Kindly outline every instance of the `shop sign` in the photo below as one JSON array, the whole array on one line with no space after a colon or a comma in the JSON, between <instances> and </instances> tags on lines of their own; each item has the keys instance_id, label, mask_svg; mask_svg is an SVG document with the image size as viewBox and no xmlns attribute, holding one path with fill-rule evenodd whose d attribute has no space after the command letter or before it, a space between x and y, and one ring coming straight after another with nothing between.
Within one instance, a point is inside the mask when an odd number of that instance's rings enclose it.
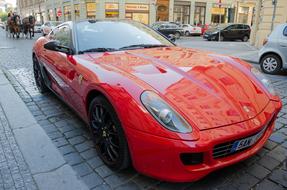
<instances>
[{"instance_id":1,"label":"shop sign","mask_svg":"<svg viewBox=\"0 0 287 190\"><path fill-rule=\"evenodd\" d=\"M211 11L212 14L219 15L224 15L225 13L225 8L223 8L213 7Z\"/></svg>"},{"instance_id":2,"label":"shop sign","mask_svg":"<svg viewBox=\"0 0 287 190\"><path fill-rule=\"evenodd\" d=\"M86 4L87 8L87 11L90 12L97 10L96 9L96 3L88 3Z\"/></svg>"},{"instance_id":3,"label":"shop sign","mask_svg":"<svg viewBox=\"0 0 287 190\"><path fill-rule=\"evenodd\" d=\"M105 9L108 10L118 10L119 8L119 7L118 3L106 3L105 5Z\"/></svg>"},{"instance_id":4,"label":"shop sign","mask_svg":"<svg viewBox=\"0 0 287 190\"><path fill-rule=\"evenodd\" d=\"M128 11L149 11L149 5L143 4L126 4L125 8L127 12Z\"/></svg>"}]
</instances>

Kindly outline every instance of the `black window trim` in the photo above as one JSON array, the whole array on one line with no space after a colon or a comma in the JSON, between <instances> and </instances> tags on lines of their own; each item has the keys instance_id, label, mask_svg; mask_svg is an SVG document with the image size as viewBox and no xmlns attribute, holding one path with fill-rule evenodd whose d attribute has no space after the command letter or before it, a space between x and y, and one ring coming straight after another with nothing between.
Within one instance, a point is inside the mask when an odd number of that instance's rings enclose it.
<instances>
[{"instance_id":1,"label":"black window trim","mask_svg":"<svg viewBox=\"0 0 287 190\"><path fill-rule=\"evenodd\" d=\"M287 37L287 26L285 26L283 30L283 36Z\"/></svg>"}]
</instances>

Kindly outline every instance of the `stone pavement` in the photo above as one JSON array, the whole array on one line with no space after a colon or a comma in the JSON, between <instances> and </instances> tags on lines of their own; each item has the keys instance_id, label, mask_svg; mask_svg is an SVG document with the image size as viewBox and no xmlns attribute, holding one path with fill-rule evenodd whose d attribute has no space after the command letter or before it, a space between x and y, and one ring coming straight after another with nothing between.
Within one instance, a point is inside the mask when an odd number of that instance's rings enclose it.
<instances>
[{"instance_id":1,"label":"stone pavement","mask_svg":"<svg viewBox=\"0 0 287 190\"><path fill-rule=\"evenodd\" d=\"M27 190L25 189L32 190L52 190L59 189L63 190L68 189L79 190L77 189L85 190L89 188L81 181L78 178L73 170L65 161L62 156L44 131L37 123L36 121L4 75L0 67L0 152L0 189L8 190Z\"/></svg>"},{"instance_id":2,"label":"stone pavement","mask_svg":"<svg viewBox=\"0 0 287 190\"><path fill-rule=\"evenodd\" d=\"M169 183L156 180L142 175L133 170L132 168L121 172L115 172L106 167L98 157L86 126L77 116L72 110L50 93L42 95L37 90L33 77L31 57L31 48L33 41L27 40L14 40L3 38L0 31L0 42L4 42L6 47L11 47L11 49L2 49L0 44L0 64L5 68L5 72L9 80L35 118L38 124L42 127L61 153L68 164L72 167L83 182L91 189L179 189L190 189L194 190L213 189L249 189L264 190L287 189L287 171L283 161L286 159L287 137L287 75L269 76L280 95L284 104L283 108L276 123L276 130L270 139L259 153L245 161L224 169L215 172L200 181L192 183Z\"/></svg>"}]
</instances>

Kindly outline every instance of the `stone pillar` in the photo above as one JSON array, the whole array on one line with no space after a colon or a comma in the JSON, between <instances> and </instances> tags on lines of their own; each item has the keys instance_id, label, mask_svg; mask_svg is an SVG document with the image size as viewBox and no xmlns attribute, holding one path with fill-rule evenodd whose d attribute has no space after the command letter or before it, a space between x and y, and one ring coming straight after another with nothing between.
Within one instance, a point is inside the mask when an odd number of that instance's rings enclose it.
<instances>
[{"instance_id":1,"label":"stone pillar","mask_svg":"<svg viewBox=\"0 0 287 190\"><path fill-rule=\"evenodd\" d=\"M125 19L125 0L119 0L119 19Z\"/></svg>"},{"instance_id":2,"label":"stone pillar","mask_svg":"<svg viewBox=\"0 0 287 190\"><path fill-rule=\"evenodd\" d=\"M88 17L87 16L86 4L85 0L80 0L79 4L80 2L80 19L84 19Z\"/></svg>"},{"instance_id":3,"label":"stone pillar","mask_svg":"<svg viewBox=\"0 0 287 190\"><path fill-rule=\"evenodd\" d=\"M191 0L190 13L190 24L193 25L194 24L194 20L195 8L195 1L193 0Z\"/></svg>"},{"instance_id":4,"label":"stone pillar","mask_svg":"<svg viewBox=\"0 0 287 190\"><path fill-rule=\"evenodd\" d=\"M174 10L174 0L170 0L169 3L169 21L172 22L173 22Z\"/></svg>"},{"instance_id":5,"label":"stone pillar","mask_svg":"<svg viewBox=\"0 0 287 190\"><path fill-rule=\"evenodd\" d=\"M212 15L211 11L212 7L212 3L211 2L207 2L206 5L206 10L205 23L207 24L211 24L211 15Z\"/></svg>"},{"instance_id":6,"label":"stone pillar","mask_svg":"<svg viewBox=\"0 0 287 190\"><path fill-rule=\"evenodd\" d=\"M152 23L156 22L156 11L157 7L155 2L154 4L151 0L150 2L149 15L149 24L154 24Z\"/></svg>"},{"instance_id":7,"label":"stone pillar","mask_svg":"<svg viewBox=\"0 0 287 190\"><path fill-rule=\"evenodd\" d=\"M104 19L105 17L105 1L101 0L96 0L96 19Z\"/></svg>"}]
</instances>

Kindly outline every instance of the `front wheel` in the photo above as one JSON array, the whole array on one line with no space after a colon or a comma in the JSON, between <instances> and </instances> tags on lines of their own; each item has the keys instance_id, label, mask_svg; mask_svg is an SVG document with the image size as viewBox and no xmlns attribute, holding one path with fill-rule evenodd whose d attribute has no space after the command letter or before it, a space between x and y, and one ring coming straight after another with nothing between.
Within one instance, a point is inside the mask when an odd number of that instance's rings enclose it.
<instances>
[{"instance_id":1,"label":"front wheel","mask_svg":"<svg viewBox=\"0 0 287 190\"><path fill-rule=\"evenodd\" d=\"M34 76L36 84L37 87L40 93L44 93L49 91L48 87L46 85L41 72L40 66L36 57L34 55L33 57L33 68Z\"/></svg>"},{"instance_id":2,"label":"front wheel","mask_svg":"<svg viewBox=\"0 0 287 190\"><path fill-rule=\"evenodd\" d=\"M186 31L185 34L185 36L190 36L190 32L188 31Z\"/></svg>"},{"instance_id":3,"label":"front wheel","mask_svg":"<svg viewBox=\"0 0 287 190\"><path fill-rule=\"evenodd\" d=\"M93 100L90 105L89 110L89 120L90 130L92 134L93 139L95 143L96 149L100 157L106 165L113 169L117 170L121 170L126 168L129 166L130 162L129 150L128 147L124 132L121 126L120 120L119 120L115 111L112 106L107 99L101 96L96 96Z\"/></svg>"},{"instance_id":4,"label":"front wheel","mask_svg":"<svg viewBox=\"0 0 287 190\"><path fill-rule=\"evenodd\" d=\"M282 62L279 56L278 56L274 54L266 54L260 61L260 66L263 72L269 74L275 74L279 73L282 67Z\"/></svg>"}]
</instances>

